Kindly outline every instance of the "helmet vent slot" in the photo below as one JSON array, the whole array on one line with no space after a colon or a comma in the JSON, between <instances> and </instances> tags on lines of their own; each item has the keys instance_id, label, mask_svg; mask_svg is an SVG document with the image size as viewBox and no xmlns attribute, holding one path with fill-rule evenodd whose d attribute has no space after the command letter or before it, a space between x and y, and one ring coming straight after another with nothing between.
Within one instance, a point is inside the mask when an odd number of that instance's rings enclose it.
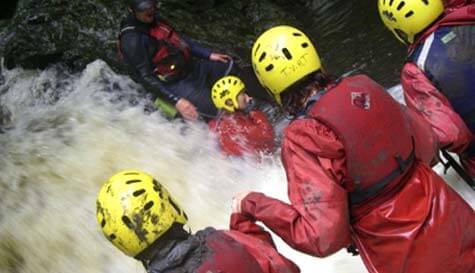
<instances>
[{"instance_id":1,"label":"helmet vent slot","mask_svg":"<svg viewBox=\"0 0 475 273\"><path fill-rule=\"evenodd\" d=\"M392 5L394 1L395 0L390 0L389 2L389 6L393 6Z\"/></svg>"},{"instance_id":2,"label":"helmet vent slot","mask_svg":"<svg viewBox=\"0 0 475 273\"><path fill-rule=\"evenodd\" d=\"M110 234L109 236L110 240L114 240L116 238L115 234Z\"/></svg>"},{"instance_id":3,"label":"helmet vent slot","mask_svg":"<svg viewBox=\"0 0 475 273\"><path fill-rule=\"evenodd\" d=\"M159 184L154 178L153 183L154 184L153 188L157 193L158 191L160 198L162 195L161 188L161 184Z\"/></svg>"},{"instance_id":4,"label":"helmet vent slot","mask_svg":"<svg viewBox=\"0 0 475 273\"><path fill-rule=\"evenodd\" d=\"M237 82L239 81L235 80L234 79L233 85L237 85Z\"/></svg>"},{"instance_id":5,"label":"helmet vent slot","mask_svg":"<svg viewBox=\"0 0 475 273\"><path fill-rule=\"evenodd\" d=\"M410 11L409 12L405 14L406 19L407 18L411 17L414 13L412 10Z\"/></svg>"},{"instance_id":6,"label":"helmet vent slot","mask_svg":"<svg viewBox=\"0 0 475 273\"><path fill-rule=\"evenodd\" d=\"M292 56L290 52L287 48L283 48L282 51L285 56L288 60L291 60L292 58Z\"/></svg>"},{"instance_id":7,"label":"helmet vent slot","mask_svg":"<svg viewBox=\"0 0 475 273\"><path fill-rule=\"evenodd\" d=\"M130 219L126 216L122 216L122 220L123 222L128 228L133 229L133 225Z\"/></svg>"},{"instance_id":8,"label":"helmet vent slot","mask_svg":"<svg viewBox=\"0 0 475 273\"><path fill-rule=\"evenodd\" d=\"M294 36L295 36L299 37L303 35L300 33L295 32L291 34Z\"/></svg>"},{"instance_id":9,"label":"helmet vent slot","mask_svg":"<svg viewBox=\"0 0 475 273\"><path fill-rule=\"evenodd\" d=\"M168 198L169 202L174 208L179 214L181 211L176 203L170 198Z\"/></svg>"},{"instance_id":10,"label":"helmet vent slot","mask_svg":"<svg viewBox=\"0 0 475 273\"><path fill-rule=\"evenodd\" d=\"M271 65L266 66L265 70L268 72L272 70L274 68L273 64L269 64Z\"/></svg>"},{"instance_id":11,"label":"helmet vent slot","mask_svg":"<svg viewBox=\"0 0 475 273\"><path fill-rule=\"evenodd\" d=\"M306 43L303 43L301 44L302 48L307 48L308 47L308 43L304 42Z\"/></svg>"},{"instance_id":12,"label":"helmet vent slot","mask_svg":"<svg viewBox=\"0 0 475 273\"><path fill-rule=\"evenodd\" d=\"M262 62L266 56L266 54L264 51L259 58L259 62Z\"/></svg>"},{"instance_id":13,"label":"helmet vent slot","mask_svg":"<svg viewBox=\"0 0 475 273\"><path fill-rule=\"evenodd\" d=\"M138 183L142 181L140 180L129 180L125 182L127 183L125 184L129 184Z\"/></svg>"},{"instance_id":14,"label":"helmet vent slot","mask_svg":"<svg viewBox=\"0 0 475 273\"><path fill-rule=\"evenodd\" d=\"M429 1L427 0L422 0L422 1L425 5L429 5Z\"/></svg>"},{"instance_id":15,"label":"helmet vent slot","mask_svg":"<svg viewBox=\"0 0 475 273\"><path fill-rule=\"evenodd\" d=\"M133 196L137 197L138 196L139 196L144 193L145 193L145 189L141 189L133 192Z\"/></svg>"},{"instance_id":16,"label":"helmet vent slot","mask_svg":"<svg viewBox=\"0 0 475 273\"><path fill-rule=\"evenodd\" d=\"M405 3L404 1L401 1L397 7L397 9L398 11L402 9L404 7Z\"/></svg>"},{"instance_id":17,"label":"helmet vent slot","mask_svg":"<svg viewBox=\"0 0 475 273\"><path fill-rule=\"evenodd\" d=\"M149 210L154 204L154 202L152 201L150 201L146 203L144 207L145 210Z\"/></svg>"},{"instance_id":18,"label":"helmet vent slot","mask_svg":"<svg viewBox=\"0 0 475 273\"><path fill-rule=\"evenodd\" d=\"M104 218L101 222L101 227L104 227L106 223L105 219Z\"/></svg>"},{"instance_id":19,"label":"helmet vent slot","mask_svg":"<svg viewBox=\"0 0 475 273\"><path fill-rule=\"evenodd\" d=\"M256 55L259 50L260 46L260 44L258 44L255 51L254 52L254 57Z\"/></svg>"}]
</instances>

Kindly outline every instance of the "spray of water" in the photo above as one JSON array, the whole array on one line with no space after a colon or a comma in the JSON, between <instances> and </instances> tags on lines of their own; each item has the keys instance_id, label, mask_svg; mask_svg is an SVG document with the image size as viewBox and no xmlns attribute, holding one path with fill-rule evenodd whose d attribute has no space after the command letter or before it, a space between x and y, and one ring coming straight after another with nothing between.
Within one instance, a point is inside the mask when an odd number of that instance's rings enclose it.
<instances>
[{"instance_id":1,"label":"spray of water","mask_svg":"<svg viewBox=\"0 0 475 273\"><path fill-rule=\"evenodd\" d=\"M190 217L190 226L193 231L209 226L226 229L233 193L245 190L258 190L286 201L286 186L285 175L277 155L258 162L251 158L232 159L224 157L218 150L215 141L204 124L187 125L180 122L169 122L156 113L144 113L146 99L136 91L140 88L127 77L115 74L102 60L90 64L82 73L70 75L58 66L41 71L29 71L18 69L6 71L0 99L0 105L7 105L11 114L11 128L0 136L0 272L17 273L130 272L144 272L142 265L126 257L103 238L95 218L95 201L98 190L104 181L119 170L130 168L142 169L160 180L180 203ZM317 272L334 272L359 273L366 272L359 258L350 256L343 251L324 259L317 259L291 250L277 239L281 251L300 265L303 273Z\"/></svg>"}]
</instances>

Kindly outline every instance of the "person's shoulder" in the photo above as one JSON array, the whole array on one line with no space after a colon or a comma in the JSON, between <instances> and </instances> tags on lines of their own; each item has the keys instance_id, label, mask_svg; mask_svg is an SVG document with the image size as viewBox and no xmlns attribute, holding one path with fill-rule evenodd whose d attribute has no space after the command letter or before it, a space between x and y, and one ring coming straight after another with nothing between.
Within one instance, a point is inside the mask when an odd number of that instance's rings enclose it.
<instances>
[{"instance_id":1,"label":"person's shoulder","mask_svg":"<svg viewBox=\"0 0 475 273\"><path fill-rule=\"evenodd\" d=\"M129 13L129 14L123 16L120 22L120 29L130 26L132 26L136 24L135 20L133 15Z\"/></svg>"},{"instance_id":2,"label":"person's shoulder","mask_svg":"<svg viewBox=\"0 0 475 273\"><path fill-rule=\"evenodd\" d=\"M218 232L219 234L219 231L212 227L207 227L203 229L198 231L193 235L194 237L199 239L200 240L204 240L210 236L215 234Z\"/></svg>"},{"instance_id":3,"label":"person's shoulder","mask_svg":"<svg viewBox=\"0 0 475 273\"><path fill-rule=\"evenodd\" d=\"M127 42L129 43L138 40L138 38L142 35L141 31L137 28L136 23L131 16L132 15L128 15L122 22L120 26L120 29L119 36L122 43Z\"/></svg>"}]
</instances>

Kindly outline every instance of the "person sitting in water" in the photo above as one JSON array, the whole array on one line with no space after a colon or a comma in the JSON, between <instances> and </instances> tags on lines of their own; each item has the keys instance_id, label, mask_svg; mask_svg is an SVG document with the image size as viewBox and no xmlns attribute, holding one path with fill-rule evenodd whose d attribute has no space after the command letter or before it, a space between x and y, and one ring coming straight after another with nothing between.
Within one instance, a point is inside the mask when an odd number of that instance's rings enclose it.
<instances>
[{"instance_id":1,"label":"person sitting in water","mask_svg":"<svg viewBox=\"0 0 475 273\"><path fill-rule=\"evenodd\" d=\"M230 225L234 230L219 230L209 227L192 234L184 228L189 219L181 207L169 193L165 187L150 175L138 170L125 170L114 175L102 185L97 198L97 220L105 237L125 254L141 261L148 272L152 273L187 272L206 273L211 272L242 273L296 273L300 272L299 268L292 262L284 257L277 251L269 233L259 226L237 215L232 215Z\"/></svg>"},{"instance_id":2,"label":"person sitting in water","mask_svg":"<svg viewBox=\"0 0 475 273\"><path fill-rule=\"evenodd\" d=\"M228 73L232 67L231 57L227 55L213 52L201 46L188 37L177 32L157 14L157 0L126 0L128 8L128 16L121 24L119 39L119 49L122 59L126 65L132 78L138 82L160 102L174 106L180 115L187 120L196 120L200 116L207 118L216 116L217 110L211 101L209 93L210 87L216 80Z\"/></svg>"},{"instance_id":3,"label":"person sitting in water","mask_svg":"<svg viewBox=\"0 0 475 273\"><path fill-rule=\"evenodd\" d=\"M210 121L209 126L210 130L218 136L219 145L222 151L227 155L240 156L247 154L253 154L258 155L264 153L272 153L275 149L275 141L273 128L266 116L262 111L248 109L252 106L251 99L246 93L246 87L243 81L239 78L235 76L225 76L217 81L213 86L211 92L211 97L214 104L220 112L217 118Z\"/></svg>"}]
</instances>

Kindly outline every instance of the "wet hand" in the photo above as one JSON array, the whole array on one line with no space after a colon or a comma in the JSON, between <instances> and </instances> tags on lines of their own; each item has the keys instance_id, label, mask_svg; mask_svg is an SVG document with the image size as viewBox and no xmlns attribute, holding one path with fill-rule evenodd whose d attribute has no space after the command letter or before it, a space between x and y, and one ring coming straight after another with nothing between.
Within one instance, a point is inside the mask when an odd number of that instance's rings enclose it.
<instances>
[{"instance_id":1,"label":"wet hand","mask_svg":"<svg viewBox=\"0 0 475 273\"><path fill-rule=\"evenodd\" d=\"M228 55L224 54L216 53L211 53L209 57L210 60L213 61L217 61L221 62L226 63L232 60L232 57Z\"/></svg>"},{"instance_id":2,"label":"wet hand","mask_svg":"<svg viewBox=\"0 0 475 273\"><path fill-rule=\"evenodd\" d=\"M242 192L235 194L232 200L232 212L235 213L241 213L241 203L244 198L251 192L249 191L245 191L247 192Z\"/></svg>"},{"instance_id":3,"label":"wet hand","mask_svg":"<svg viewBox=\"0 0 475 273\"><path fill-rule=\"evenodd\" d=\"M175 106L177 110L185 120L188 120L193 121L197 120L199 115L198 112L193 104L187 100L183 98L182 98L180 99L179 99Z\"/></svg>"}]
</instances>

